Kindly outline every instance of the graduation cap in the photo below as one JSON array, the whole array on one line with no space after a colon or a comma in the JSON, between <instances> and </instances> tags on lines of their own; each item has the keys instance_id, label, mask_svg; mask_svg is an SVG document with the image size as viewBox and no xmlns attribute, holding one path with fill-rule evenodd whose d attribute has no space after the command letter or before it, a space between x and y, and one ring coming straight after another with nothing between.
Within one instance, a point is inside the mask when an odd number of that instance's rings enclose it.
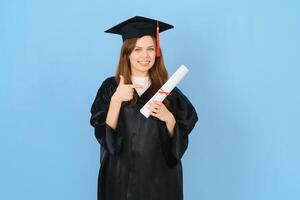
<instances>
[{"instance_id":1,"label":"graduation cap","mask_svg":"<svg viewBox=\"0 0 300 200\"><path fill-rule=\"evenodd\" d=\"M167 30L173 28L173 26L169 24L153 19L148 18L139 16L135 16L105 31L106 33L110 33L122 35L123 42L124 41L133 38L139 38L143 36L148 35L156 37L156 56L160 57L160 54L159 33Z\"/></svg>"}]
</instances>

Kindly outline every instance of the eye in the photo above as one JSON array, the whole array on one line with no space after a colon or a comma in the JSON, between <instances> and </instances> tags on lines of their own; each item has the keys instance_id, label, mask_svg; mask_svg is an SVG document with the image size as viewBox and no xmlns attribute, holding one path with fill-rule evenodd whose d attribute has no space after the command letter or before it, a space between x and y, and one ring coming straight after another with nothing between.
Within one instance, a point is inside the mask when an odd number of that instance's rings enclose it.
<instances>
[{"instance_id":1,"label":"eye","mask_svg":"<svg viewBox=\"0 0 300 200\"><path fill-rule=\"evenodd\" d=\"M137 48L135 49L133 50L137 52L141 51L141 48Z\"/></svg>"},{"instance_id":2,"label":"eye","mask_svg":"<svg viewBox=\"0 0 300 200\"><path fill-rule=\"evenodd\" d=\"M153 47L147 48L151 51L154 51L156 49Z\"/></svg>"}]
</instances>

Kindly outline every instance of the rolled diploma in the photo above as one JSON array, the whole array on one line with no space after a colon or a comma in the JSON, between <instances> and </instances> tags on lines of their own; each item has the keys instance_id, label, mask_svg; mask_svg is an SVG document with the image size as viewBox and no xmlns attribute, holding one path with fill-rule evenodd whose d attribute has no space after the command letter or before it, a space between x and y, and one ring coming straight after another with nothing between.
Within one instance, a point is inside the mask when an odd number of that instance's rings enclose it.
<instances>
[{"instance_id":1,"label":"rolled diploma","mask_svg":"<svg viewBox=\"0 0 300 200\"><path fill-rule=\"evenodd\" d=\"M155 94L140 110L140 111L147 119L150 115L150 111L147 107L147 104L152 101L155 100L162 102L166 97L168 93L169 94L188 72L187 66L181 65L176 71L169 79Z\"/></svg>"}]
</instances>

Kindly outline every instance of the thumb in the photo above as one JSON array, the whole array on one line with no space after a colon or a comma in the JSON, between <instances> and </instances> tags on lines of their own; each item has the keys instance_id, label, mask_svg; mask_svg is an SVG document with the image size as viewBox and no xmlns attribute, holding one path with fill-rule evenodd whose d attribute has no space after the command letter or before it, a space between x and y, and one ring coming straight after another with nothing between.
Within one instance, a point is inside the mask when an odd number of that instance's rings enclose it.
<instances>
[{"instance_id":1,"label":"thumb","mask_svg":"<svg viewBox=\"0 0 300 200\"><path fill-rule=\"evenodd\" d=\"M119 85L124 85L125 83L124 82L124 78L121 74L120 76L120 80Z\"/></svg>"}]
</instances>

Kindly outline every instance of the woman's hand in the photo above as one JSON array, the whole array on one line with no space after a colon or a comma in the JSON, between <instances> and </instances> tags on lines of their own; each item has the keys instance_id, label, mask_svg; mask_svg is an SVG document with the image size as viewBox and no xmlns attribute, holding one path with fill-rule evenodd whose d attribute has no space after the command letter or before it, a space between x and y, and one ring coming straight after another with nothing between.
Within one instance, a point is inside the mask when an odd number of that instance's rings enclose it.
<instances>
[{"instance_id":1,"label":"woman's hand","mask_svg":"<svg viewBox=\"0 0 300 200\"><path fill-rule=\"evenodd\" d=\"M136 88L143 88L143 85L135 84L125 84L124 82L124 78L121 74L120 77L120 81L118 86L115 92L112 97L112 100L117 101L115 102L121 103L125 101L130 101L133 97L135 87Z\"/></svg>"},{"instance_id":2,"label":"woman's hand","mask_svg":"<svg viewBox=\"0 0 300 200\"><path fill-rule=\"evenodd\" d=\"M148 104L148 109L150 110L150 114L155 117L156 117L162 121L166 122L172 120L170 119L174 117L173 115L166 107L162 102L154 100Z\"/></svg>"},{"instance_id":3,"label":"woman's hand","mask_svg":"<svg viewBox=\"0 0 300 200\"><path fill-rule=\"evenodd\" d=\"M172 137L174 133L174 129L176 122L176 120L174 116L166 107L162 102L156 101L154 100L148 104L148 109L150 110L150 114L155 117L156 117L162 121L164 121L166 124L168 131L169 136Z\"/></svg>"}]
</instances>

